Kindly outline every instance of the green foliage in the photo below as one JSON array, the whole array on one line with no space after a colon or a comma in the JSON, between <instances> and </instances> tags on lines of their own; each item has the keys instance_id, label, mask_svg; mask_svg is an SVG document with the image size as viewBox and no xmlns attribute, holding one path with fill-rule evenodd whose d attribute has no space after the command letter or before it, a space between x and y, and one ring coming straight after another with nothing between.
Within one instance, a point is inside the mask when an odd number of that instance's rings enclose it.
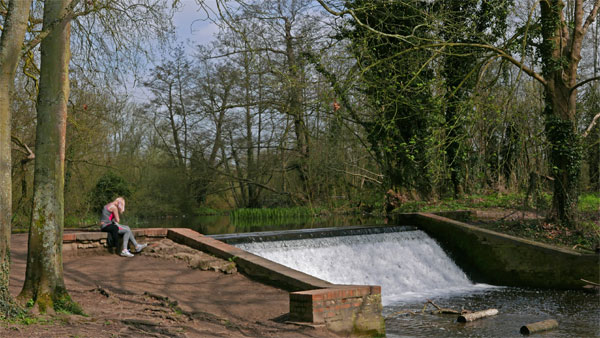
<instances>
[{"instance_id":1,"label":"green foliage","mask_svg":"<svg viewBox=\"0 0 600 338\"><path fill-rule=\"evenodd\" d=\"M582 212L596 213L600 211L600 193L595 193L591 194L582 194L579 198L578 209Z\"/></svg>"},{"instance_id":2,"label":"green foliage","mask_svg":"<svg viewBox=\"0 0 600 338\"><path fill-rule=\"evenodd\" d=\"M512 193L508 194L469 195L459 199L451 198L438 201L409 201L404 203L398 208L393 212L427 212L450 211L478 209L499 208L513 209L522 207L524 195L520 193Z\"/></svg>"},{"instance_id":3,"label":"green foliage","mask_svg":"<svg viewBox=\"0 0 600 338\"><path fill-rule=\"evenodd\" d=\"M86 215L66 215L65 218L64 224L65 228L86 227L97 223L98 219L98 215L94 214L90 214Z\"/></svg>"},{"instance_id":4,"label":"green foliage","mask_svg":"<svg viewBox=\"0 0 600 338\"><path fill-rule=\"evenodd\" d=\"M233 210L230 214L230 216L233 221L244 220L273 220L298 217L311 217L317 214L319 210L307 207L294 207L292 208L244 208Z\"/></svg>"},{"instance_id":5,"label":"green foliage","mask_svg":"<svg viewBox=\"0 0 600 338\"><path fill-rule=\"evenodd\" d=\"M120 196L126 198L127 198L131 195L131 191L129 185L125 179L111 171L109 171L100 178L93 189L90 193L90 201L94 210L100 211L105 204Z\"/></svg>"},{"instance_id":6,"label":"green foliage","mask_svg":"<svg viewBox=\"0 0 600 338\"><path fill-rule=\"evenodd\" d=\"M511 235L560 246L564 246L570 248L579 248L584 249L587 253L594 250L595 246L600 242L600 226L594 222L583 222L579 224L580 230L577 231L563 227L556 223L549 223L544 220L532 219L509 221L503 220L492 222L481 222L479 226Z\"/></svg>"},{"instance_id":7,"label":"green foliage","mask_svg":"<svg viewBox=\"0 0 600 338\"><path fill-rule=\"evenodd\" d=\"M198 206L193 210L194 215L216 215L220 214L220 212L214 209L204 206Z\"/></svg>"},{"instance_id":8,"label":"green foliage","mask_svg":"<svg viewBox=\"0 0 600 338\"><path fill-rule=\"evenodd\" d=\"M465 117L472 108L472 103L470 97L476 85L482 64L480 61L485 52L479 48L464 46L447 46L442 59L442 67L441 71L444 78L445 92L443 104L445 108L445 148L447 153L446 160L454 197L458 197L463 192L465 183L467 150L469 146L464 144L465 138ZM491 43L500 38L506 30L506 20L509 6L512 1L500 0L485 1L475 0L444 0L439 2L443 26L442 36L444 41L452 43Z\"/></svg>"},{"instance_id":9,"label":"green foliage","mask_svg":"<svg viewBox=\"0 0 600 338\"><path fill-rule=\"evenodd\" d=\"M74 314L85 316L86 315L80 305L76 302L72 300L68 293L64 292L63 293L59 293L59 295L53 299L53 307L55 311L59 313Z\"/></svg>"},{"instance_id":10,"label":"green foliage","mask_svg":"<svg viewBox=\"0 0 600 338\"><path fill-rule=\"evenodd\" d=\"M385 172L386 186L395 189L402 188L411 189L416 188L420 193L427 194L430 187L428 176L426 153L431 128L439 111L432 97L432 83L436 81L432 67L428 61L432 54L429 50L411 48L422 39L427 39L429 34L426 23L426 14L430 6L424 2L378 2L355 0L347 5L356 11L356 17L363 22L368 22L369 26L384 33L408 37L403 39L394 38L374 33L351 19L348 23L350 28L345 30L341 35L351 40L351 50L362 72L363 90L368 100L369 114L359 121L367 133L367 139L378 163Z\"/></svg>"},{"instance_id":11,"label":"green foliage","mask_svg":"<svg viewBox=\"0 0 600 338\"><path fill-rule=\"evenodd\" d=\"M296 222L303 223L308 222L321 212L317 209L306 207L294 207L292 208L245 208L233 210L230 214L230 221L235 227L240 229L265 226L267 224L273 227L288 225L288 224Z\"/></svg>"},{"instance_id":12,"label":"green foliage","mask_svg":"<svg viewBox=\"0 0 600 338\"><path fill-rule=\"evenodd\" d=\"M554 112L553 103L547 103L545 111L546 117L546 123L545 130L550 146L550 163L553 176L555 179L553 201L556 214L563 226L574 228L575 224L573 224L578 200L579 188L579 183L583 153L583 148L580 135L577 134L573 121L565 120L558 116L558 112Z\"/></svg>"},{"instance_id":13,"label":"green foliage","mask_svg":"<svg viewBox=\"0 0 600 338\"><path fill-rule=\"evenodd\" d=\"M11 323L12 322L23 325L45 324L50 324L52 320L48 318L34 316L26 312L24 312L11 319Z\"/></svg>"},{"instance_id":14,"label":"green foliage","mask_svg":"<svg viewBox=\"0 0 600 338\"><path fill-rule=\"evenodd\" d=\"M2 299L0 302L0 319L11 320L17 319L23 316L26 312L22 307L17 304L11 299Z\"/></svg>"}]
</instances>

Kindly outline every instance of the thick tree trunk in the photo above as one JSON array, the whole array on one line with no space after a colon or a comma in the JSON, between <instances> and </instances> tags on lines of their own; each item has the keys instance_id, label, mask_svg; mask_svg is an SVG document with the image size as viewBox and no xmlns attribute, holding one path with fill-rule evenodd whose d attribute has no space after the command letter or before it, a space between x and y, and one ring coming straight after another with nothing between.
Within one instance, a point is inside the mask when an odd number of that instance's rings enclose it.
<instances>
[{"instance_id":1,"label":"thick tree trunk","mask_svg":"<svg viewBox=\"0 0 600 338\"><path fill-rule=\"evenodd\" d=\"M70 55L70 20L67 18L54 27L51 33L41 43L41 65L40 84L37 105L36 156L34 179L33 205L29 235L28 253L25 284L19 298L23 301L33 300L41 313L55 309L73 311L78 309L68 296L64 283L62 257L62 240L64 220L64 165L67 107L69 92L69 78L68 70ZM43 26L47 27L63 17L71 0L45 1Z\"/></svg>"},{"instance_id":2,"label":"thick tree trunk","mask_svg":"<svg viewBox=\"0 0 600 338\"><path fill-rule=\"evenodd\" d=\"M8 11L5 17L4 25L0 41L0 312L8 313L12 303L12 298L8 290L9 280L10 254L10 244L12 209L11 154L11 118L10 101L16 69L20 56L23 40L25 35L30 8L31 0L20 1L15 0L8 2Z\"/></svg>"},{"instance_id":3,"label":"thick tree trunk","mask_svg":"<svg viewBox=\"0 0 600 338\"><path fill-rule=\"evenodd\" d=\"M574 20L571 24L566 21L563 11L565 4L563 0L545 0L540 2L543 41L540 49L542 58L543 74L546 80L545 89L545 106L544 113L546 122L545 131L550 147L550 163L554 179L554 190L551 217L556 219L565 226L573 228L576 224L576 216L578 197L578 188L582 159L583 148L581 138L577 131L576 106L577 90L576 90L578 66L581 59L581 50L586 31L597 16L600 1L596 0L588 16L584 18L583 0L576 0L574 10Z\"/></svg>"}]
</instances>

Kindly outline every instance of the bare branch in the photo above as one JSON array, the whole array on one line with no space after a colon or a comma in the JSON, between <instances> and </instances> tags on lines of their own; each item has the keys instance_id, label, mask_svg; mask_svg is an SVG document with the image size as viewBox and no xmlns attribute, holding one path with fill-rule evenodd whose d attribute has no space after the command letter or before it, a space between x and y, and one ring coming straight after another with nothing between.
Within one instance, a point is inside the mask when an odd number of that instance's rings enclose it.
<instances>
[{"instance_id":1,"label":"bare branch","mask_svg":"<svg viewBox=\"0 0 600 338\"><path fill-rule=\"evenodd\" d=\"M75 13L74 10L77 5L78 5L80 0L73 0L69 5L65 13L60 19L56 20L46 27L36 36L31 40L24 46L22 55L26 55L42 41L46 37L51 33L53 29L59 25L67 20L70 20L77 16L89 14L93 11L99 9L96 7L92 7L91 9L81 12Z\"/></svg>"},{"instance_id":2,"label":"bare branch","mask_svg":"<svg viewBox=\"0 0 600 338\"><path fill-rule=\"evenodd\" d=\"M343 173L348 175L362 178L366 180L380 185L384 183L383 182L375 178L359 173L355 173L344 170L338 169L334 167L329 167L331 170ZM377 175L380 176L382 175Z\"/></svg>"},{"instance_id":3,"label":"bare branch","mask_svg":"<svg viewBox=\"0 0 600 338\"><path fill-rule=\"evenodd\" d=\"M570 92L572 92L577 89L577 88L582 86L588 83L595 81L600 80L600 76L596 76L585 80L578 83L570 89Z\"/></svg>"},{"instance_id":4,"label":"bare branch","mask_svg":"<svg viewBox=\"0 0 600 338\"><path fill-rule=\"evenodd\" d=\"M586 130L583 134L583 138L586 138L596 124L598 120L599 118L600 120L600 113L599 113L595 115L590 124Z\"/></svg>"},{"instance_id":5,"label":"bare branch","mask_svg":"<svg viewBox=\"0 0 600 338\"><path fill-rule=\"evenodd\" d=\"M27 155L27 160L31 160L35 159L35 155L31 149L25 143L21 141L18 137L11 135L11 141L21 148L18 150L20 151Z\"/></svg>"},{"instance_id":6,"label":"bare branch","mask_svg":"<svg viewBox=\"0 0 600 338\"><path fill-rule=\"evenodd\" d=\"M410 36L406 36L398 34L394 34L386 33L379 31L371 27L367 24L365 24L358 18L353 10L337 11L333 10L322 0L317 0L318 3L328 12L333 15L337 16L342 17L348 13L355 21L358 25L371 32L383 36L392 38L396 38L401 40L412 45L414 44L407 40Z\"/></svg>"},{"instance_id":7,"label":"bare branch","mask_svg":"<svg viewBox=\"0 0 600 338\"><path fill-rule=\"evenodd\" d=\"M583 34L585 35L586 32L588 28L593 22L596 18L599 10L600 8L600 0L596 0L593 7L585 21L585 22L582 27Z\"/></svg>"},{"instance_id":8,"label":"bare branch","mask_svg":"<svg viewBox=\"0 0 600 338\"><path fill-rule=\"evenodd\" d=\"M502 58L510 62L524 71L528 75L535 79L543 85L546 86L547 82L542 75L536 72L532 69L526 66L520 61L516 59L505 51L500 48L490 45L475 43L432 43L434 44L429 44L417 46L413 47L414 50L419 49L436 48L444 46L458 46L479 48L492 51Z\"/></svg>"}]
</instances>

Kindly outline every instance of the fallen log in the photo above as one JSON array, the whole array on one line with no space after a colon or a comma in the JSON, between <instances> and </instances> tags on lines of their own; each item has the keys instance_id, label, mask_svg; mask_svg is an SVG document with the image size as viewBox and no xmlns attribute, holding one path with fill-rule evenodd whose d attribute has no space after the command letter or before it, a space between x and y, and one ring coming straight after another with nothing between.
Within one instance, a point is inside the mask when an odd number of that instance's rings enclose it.
<instances>
[{"instance_id":1,"label":"fallen log","mask_svg":"<svg viewBox=\"0 0 600 338\"><path fill-rule=\"evenodd\" d=\"M528 324L521 327L520 332L522 334L526 335L537 332L549 330L554 329L558 327L558 323L557 321L553 319L549 319L549 320L542 321Z\"/></svg>"},{"instance_id":2,"label":"fallen log","mask_svg":"<svg viewBox=\"0 0 600 338\"><path fill-rule=\"evenodd\" d=\"M498 310L496 309L488 309L486 310L478 311L465 314L462 315L457 318L457 321L463 323L470 322L479 319L498 314Z\"/></svg>"},{"instance_id":3,"label":"fallen log","mask_svg":"<svg viewBox=\"0 0 600 338\"><path fill-rule=\"evenodd\" d=\"M587 283L591 285L600 286L600 284L598 283L593 282L588 280L583 279L579 279L582 281Z\"/></svg>"},{"instance_id":4,"label":"fallen log","mask_svg":"<svg viewBox=\"0 0 600 338\"><path fill-rule=\"evenodd\" d=\"M453 309L445 308L443 308L439 306L432 301L428 299L427 300L422 311L423 314L429 303L430 304L433 305L437 310L429 312L432 314L462 314L469 313L472 311L464 310L458 311Z\"/></svg>"}]
</instances>

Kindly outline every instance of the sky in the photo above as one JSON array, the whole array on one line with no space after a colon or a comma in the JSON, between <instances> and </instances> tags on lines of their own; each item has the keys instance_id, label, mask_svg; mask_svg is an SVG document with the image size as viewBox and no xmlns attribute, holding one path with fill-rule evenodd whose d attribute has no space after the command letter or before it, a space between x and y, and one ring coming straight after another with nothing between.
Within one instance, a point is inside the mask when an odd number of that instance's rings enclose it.
<instances>
[{"instance_id":1,"label":"sky","mask_svg":"<svg viewBox=\"0 0 600 338\"><path fill-rule=\"evenodd\" d=\"M195 0L181 0L182 6L174 16L173 20L176 28L176 33L180 42L184 42L186 46L193 45L204 44L214 39L214 35L217 31L217 26L209 21L206 12L199 6ZM216 8L215 4L215 0L206 0L205 3L209 8Z\"/></svg>"},{"instance_id":2,"label":"sky","mask_svg":"<svg viewBox=\"0 0 600 338\"><path fill-rule=\"evenodd\" d=\"M206 44L215 39L214 34L218 31L218 27L208 19L207 15L205 10L201 8L195 0L181 0L180 9L174 14L173 21L174 22L177 41L173 41L172 46L176 46L181 43L189 55L193 54L195 46L202 44ZM133 101L143 103L149 101L151 96L149 92L140 82L136 81L127 84L129 95ZM204 0L205 4L210 8L216 8L215 0ZM160 59L156 59L155 62L160 62ZM214 12L212 17L214 20ZM145 77L145 74L140 77ZM153 67L151 63L149 66Z\"/></svg>"}]
</instances>

